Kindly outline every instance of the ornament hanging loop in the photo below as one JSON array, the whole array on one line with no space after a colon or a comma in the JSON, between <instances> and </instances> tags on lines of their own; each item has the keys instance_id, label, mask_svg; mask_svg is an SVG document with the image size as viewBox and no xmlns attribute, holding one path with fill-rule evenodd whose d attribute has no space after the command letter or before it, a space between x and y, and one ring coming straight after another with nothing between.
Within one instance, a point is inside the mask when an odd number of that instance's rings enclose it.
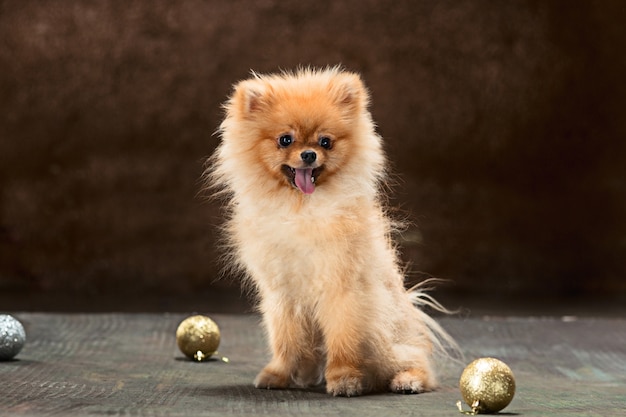
<instances>
[{"instance_id":1,"label":"ornament hanging loop","mask_svg":"<svg viewBox=\"0 0 626 417\"><path fill-rule=\"evenodd\" d=\"M462 403L459 399L456 404L458 409L461 414L468 415L475 415L479 414L480 406L480 402L481 401L477 400L473 402L471 407L472 407L470 411L463 410Z\"/></svg>"}]
</instances>

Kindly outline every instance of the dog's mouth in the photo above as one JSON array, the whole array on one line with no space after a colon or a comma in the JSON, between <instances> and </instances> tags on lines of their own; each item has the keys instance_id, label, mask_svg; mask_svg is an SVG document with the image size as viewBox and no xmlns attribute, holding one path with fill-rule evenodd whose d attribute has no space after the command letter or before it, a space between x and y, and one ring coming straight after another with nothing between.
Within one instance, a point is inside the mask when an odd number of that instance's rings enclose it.
<instances>
[{"instance_id":1,"label":"dog's mouth","mask_svg":"<svg viewBox=\"0 0 626 417\"><path fill-rule=\"evenodd\" d=\"M311 194L315 191L316 181L318 177L323 170L323 166L313 168L309 167L305 168L294 168L287 165L282 165L282 171L292 185L303 193L306 194Z\"/></svg>"}]
</instances>

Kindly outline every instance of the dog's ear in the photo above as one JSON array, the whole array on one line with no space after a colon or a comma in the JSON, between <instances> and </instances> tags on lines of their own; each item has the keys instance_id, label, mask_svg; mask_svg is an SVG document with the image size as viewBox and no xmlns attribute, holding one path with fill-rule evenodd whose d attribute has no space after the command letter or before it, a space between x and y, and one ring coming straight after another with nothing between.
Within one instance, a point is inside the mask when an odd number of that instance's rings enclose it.
<instances>
[{"instance_id":1,"label":"dog's ear","mask_svg":"<svg viewBox=\"0 0 626 417\"><path fill-rule=\"evenodd\" d=\"M338 105L353 114L361 112L363 108L367 106L369 99L368 93L359 75L354 73L345 72L343 73L339 73L330 86L330 93Z\"/></svg>"},{"instance_id":2,"label":"dog's ear","mask_svg":"<svg viewBox=\"0 0 626 417\"><path fill-rule=\"evenodd\" d=\"M250 79L248 80L242 81L235 86L235 90L230 101L230 106L235 108L238 113L244 117L250 117L270 105L271 99L271 87L265 83L258 79Z\"/></svg>"}]
</instances>

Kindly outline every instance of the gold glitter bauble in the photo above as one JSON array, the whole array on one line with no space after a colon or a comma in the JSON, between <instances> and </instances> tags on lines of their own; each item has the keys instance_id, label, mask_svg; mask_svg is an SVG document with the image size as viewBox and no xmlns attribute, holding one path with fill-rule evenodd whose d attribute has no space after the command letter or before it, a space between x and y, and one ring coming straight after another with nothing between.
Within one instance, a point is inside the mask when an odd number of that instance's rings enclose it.
<instances>
[{"instance_id":1,"label":"gold glitter bauble","mask_svg":"<svg viewBox=\"0 0 626 417\"><path fill-rule=\"evenodd\" d=\"M515 381L514 376L511 370L506 364L499 360L492 358L481 358L472 362L466 367L461 376L459 385L464 400L472 409L473 413L495 413L505 408L512 401L515 391Z\"/></svg>"},{"instance_id":2,"label":"gold glitter bauble","mask_svg":"<svg viewBox=\"0 0 626 417\"><path fill-rule=\"evenodd\" d=\"M200 315L196 315L187 318L180 323L177 329L176 334L177 344L182 353L188 357L197 361L201 361L207 359L216 352L220 342L220 331L216 323L208 317Z\"/></svg>"}]
</instances>

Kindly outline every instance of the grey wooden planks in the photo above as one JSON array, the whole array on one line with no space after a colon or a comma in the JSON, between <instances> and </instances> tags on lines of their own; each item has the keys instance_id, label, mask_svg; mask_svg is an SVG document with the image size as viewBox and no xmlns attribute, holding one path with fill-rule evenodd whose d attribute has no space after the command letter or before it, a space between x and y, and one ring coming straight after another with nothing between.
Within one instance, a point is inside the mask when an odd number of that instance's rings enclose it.
<instances>
[{"instance_id":1,"label":"grey wooden planks","mask_svg":"<svg viewBox=\"0 0 626 417\"><path fill-rule=\"evenodd\" d=\"M383 394L350 399L328 397L322 389L270 391L253 389L252 380L268 358L258 317L253 315L211 315L221 328L222 342L219 352L230 359L229 363L215 360L200 364L185 360L176 347L174 330L185 314L57 314L15 313L25 325L28 341L15 361L0 362L0 415L29 416L131 415L148 416L303 415L337 416L357 415L361 417L389 415L416 416L459 416L454 403L461 397L456 385L464 364L477 357L492 356L502 359L512 368L517 380L517 394L505 412L529 416L579 415L586 416L617 416L626 409L626 319L489 317L471 318L447 317L440 320L464 349L465 362L441 361L442 387L436 392L410 396Z\"/></svg>"}]
</instances>

